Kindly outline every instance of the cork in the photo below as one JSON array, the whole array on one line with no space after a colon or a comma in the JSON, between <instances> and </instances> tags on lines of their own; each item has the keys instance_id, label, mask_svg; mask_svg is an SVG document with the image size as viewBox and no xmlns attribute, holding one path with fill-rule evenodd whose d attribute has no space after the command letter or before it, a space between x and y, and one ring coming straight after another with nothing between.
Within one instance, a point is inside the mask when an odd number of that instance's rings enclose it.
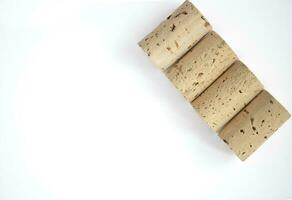
<instances>
[{"instance_id":1,"label":"cork","mask_svg":"<svg viewBox=\"0 0 292 200\"><path fill-rule=\"evenodd\" d=\"M161 70L165 70L186 53L190 49L205 35L212 29L211 25L209 23L195 6L189 1L186 1L179 7L170 15L157 27L143 39L138 43L140 47L144 50L154 64L158 66Z\"/></svg>"},{"instance_id":2,"label":"cork","mask_svg":"<svg viewBox=\"0 0 292 200\"><path fill-rule=\"evenodd\" d=\"M174 64L165 71L166 76L170 79L175 86L183 95L190 103L200 94L226 70L237 58L236 54L232 50L220 36L216 32L212 31L205 36L184 56L180 59Z\"/></svg>"},{"instance_id":3,"label":"cork","mask_svg":"<svg viewBox=\"0 0 292 200\"><path fill-rule=\"evenodd\" d=\"M214 131L219 132L222 127L230 120L263 89L263 86L253 73L240 61L235 61L235 63L230 67L208 88L197 98L192 102L193 107L194 107L208 124Z\"/></svg>"},{"instance_id":4,"label":"cork","mask_svg":"<svg viewBox=\"0 0 292 200\"><path fill-rule=\"evenodd\" d=\"M214 131L218 133L219 137L230 147L241 160L245 160L269 138L290 116L287 110L273 97L268 92L263 89L263 86L253 73L241 62L231 48L226 43L216 32L212 31L212 27L196 7L188 1L186 1L138 43L148 56L152 62L160 68L174 85L191 104Z\"/></svg>"},{"instance_id":5,"label":"cork","mask_svg":"<svg viewBox=\"0 0 292 200\"><path fill-rule=\"evenodd\" d=\"M257 96L240 112L220 131L219 135L223 140L234 152L241 160L245 160L247 158L265 142L285 121L289 119L290 115L286 109L270 94L264 90Z\"/></svg>"}]
</instances>

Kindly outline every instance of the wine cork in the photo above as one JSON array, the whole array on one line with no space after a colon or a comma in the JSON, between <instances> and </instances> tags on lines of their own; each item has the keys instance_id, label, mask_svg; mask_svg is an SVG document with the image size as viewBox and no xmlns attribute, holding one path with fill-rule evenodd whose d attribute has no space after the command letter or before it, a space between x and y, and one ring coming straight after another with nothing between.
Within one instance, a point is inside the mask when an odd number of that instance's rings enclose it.
<instances>
[{"instance_id":1,"label":"wine cork","mask_svg":"<svg viewBox=\"0 0 292 200\"><path fill-rule=\"evenodd\" d=\"M263 89L263 86L253 73L240 61L235 61L235 63L230 67L208 88L197 98L192 102L193 107L194 107L213 130L217 132L230 120L248 103Z\"/></svg>"},{"instance_id":2,"label":"wine cork","mask_svg":"<svg viewBox=\"0 0 292 200\"><path fill-rule=\"evenodd\" d=\"M190 103L192 101L200 94L226 70L237 58L235 54L232 50L220 36L212 31L205 36L184 56L173 65L167 69L165 73L166 75Z\"/></svg>"},{"instance_id":3,"label":"wine cork","mask_svg":"<svg viewBox=\"0 0 292 200\"><path fill-rule=\"evenodd\" d=\"M156 28L142 40L138 44L146 53L155 65L157 65L160 69L164 70L166 69L181 57L193 46L206 34L212 29L209 23L202 15L199 11L193 4L188 1L186 1L170 15Z\"/></svg>"},{"instance_id":4,"label":"wine cork","mask_svg":"<svg viewBox=\"0 0 292 200\"><path fill-rule=\"evenodd\" d=\"M290 116L288 112L273 96L266 91L262 91L259 95L254 98L249 104L220 131L219 135L223 140L235 153L241 160L245 160L248 157L266 141Z\"/></svg>"}]
</instances>

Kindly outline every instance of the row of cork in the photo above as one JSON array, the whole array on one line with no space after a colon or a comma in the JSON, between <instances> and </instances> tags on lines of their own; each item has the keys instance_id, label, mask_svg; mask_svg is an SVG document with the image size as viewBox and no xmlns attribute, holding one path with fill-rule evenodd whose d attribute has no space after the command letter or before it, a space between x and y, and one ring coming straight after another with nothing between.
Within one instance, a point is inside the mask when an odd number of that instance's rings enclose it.
<instances>
[{"instance_id":1,"label":"row of cork","mask_svg":"<svg viewBox=\"0 0 292 200\"><path fill-rule=\"evenodd\" d=\"M229 46L216 32L212 31L212 26L194 5L190 1L186 1L161 23L155 29L139 42L139 46L144 50L154 64L158 66L175 86L208 124L219 136L234 152L241 160L245 160L279 128L290 116L287 110L270 94L264 90L264 87L258 79L238 57Z\"/></svg>"}]
</instances>

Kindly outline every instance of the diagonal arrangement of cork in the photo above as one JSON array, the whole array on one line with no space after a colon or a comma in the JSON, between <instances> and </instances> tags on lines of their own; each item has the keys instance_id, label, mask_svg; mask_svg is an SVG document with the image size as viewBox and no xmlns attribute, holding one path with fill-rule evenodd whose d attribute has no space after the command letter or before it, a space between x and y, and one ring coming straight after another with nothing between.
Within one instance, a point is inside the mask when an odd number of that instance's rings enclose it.
<instances>
[{"instance_id":1,"label":"diagonal arrangement of cork","mask_svg":"<svg viewBox=\"0 0 292 200\"><path fill-rule=\"evenodd\" d=\"M245 160L277 130L290 116L288 112L264 87L254 74L238 58L231 48L226 43L216 32L212 31L212 27L196 7L190 1L186 1L170 15L156 28L138 43L154 64L158 66L161 70L182 94L208 124L241 160Z\"/></svg>"}]
</instances>

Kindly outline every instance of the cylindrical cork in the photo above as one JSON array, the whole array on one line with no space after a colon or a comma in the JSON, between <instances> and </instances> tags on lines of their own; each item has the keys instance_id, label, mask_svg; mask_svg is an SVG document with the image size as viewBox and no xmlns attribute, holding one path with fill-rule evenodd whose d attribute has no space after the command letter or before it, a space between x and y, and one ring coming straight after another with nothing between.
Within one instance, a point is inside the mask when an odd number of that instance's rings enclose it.
<instances>
[{"instance_id":1,"label":"cylindrical cork","mask_svg":"<svg viewBox=\"0 0 292 200\"><path fill-rule=\"evenodd\" d=\"M150 58L160 69L164 70L166 69L181 57L193 46L206 34L212 29L209 23L202 15L199 11L193 4L186 0L183 4L170 15L156 28L142 40L138 43L141 48L145 51Z\"/></svg>"},{"instance_id":2,"label":"cylindrical cork","mask_svg":"<svg viewBox=\"0 0 292 200\"><path fill-rule=\"evenodd\" d=\"M257 96L237 115L220 131L219 135L223 140L235 153L241 160L245 160L248 157L257 149L291 116L286 109L271 95L267 91L263 91Z\"/></svg>"},{"instance_id":3,"label":"cylindrical cork","mask_svg":"<svg viewBox=\"0 0 292 200\"><path fill-rule=\"evenodd\" d=\"M228 68L226 72L225 72L208 88L197 98L192 102L193 107L194 107L213 130L217 132L229 121L248 103L262 90L263 90L263 86L253 73L242 63L240 61L236 61L232 66Z\"/></svg>"},{"instance_id":4,"label":"cylindrical cork","mask_svg":"<svg viewBox=\"0 0 292 200\"><path fill-rule=\"evenodd\" d=\"M168 68L165 72L166 75L190 103L199 95L227 69L238 58L232 50L220 36L212 31L205 36L184 56L180 59L173 65Z\"/></svg>"}]
</instances>

